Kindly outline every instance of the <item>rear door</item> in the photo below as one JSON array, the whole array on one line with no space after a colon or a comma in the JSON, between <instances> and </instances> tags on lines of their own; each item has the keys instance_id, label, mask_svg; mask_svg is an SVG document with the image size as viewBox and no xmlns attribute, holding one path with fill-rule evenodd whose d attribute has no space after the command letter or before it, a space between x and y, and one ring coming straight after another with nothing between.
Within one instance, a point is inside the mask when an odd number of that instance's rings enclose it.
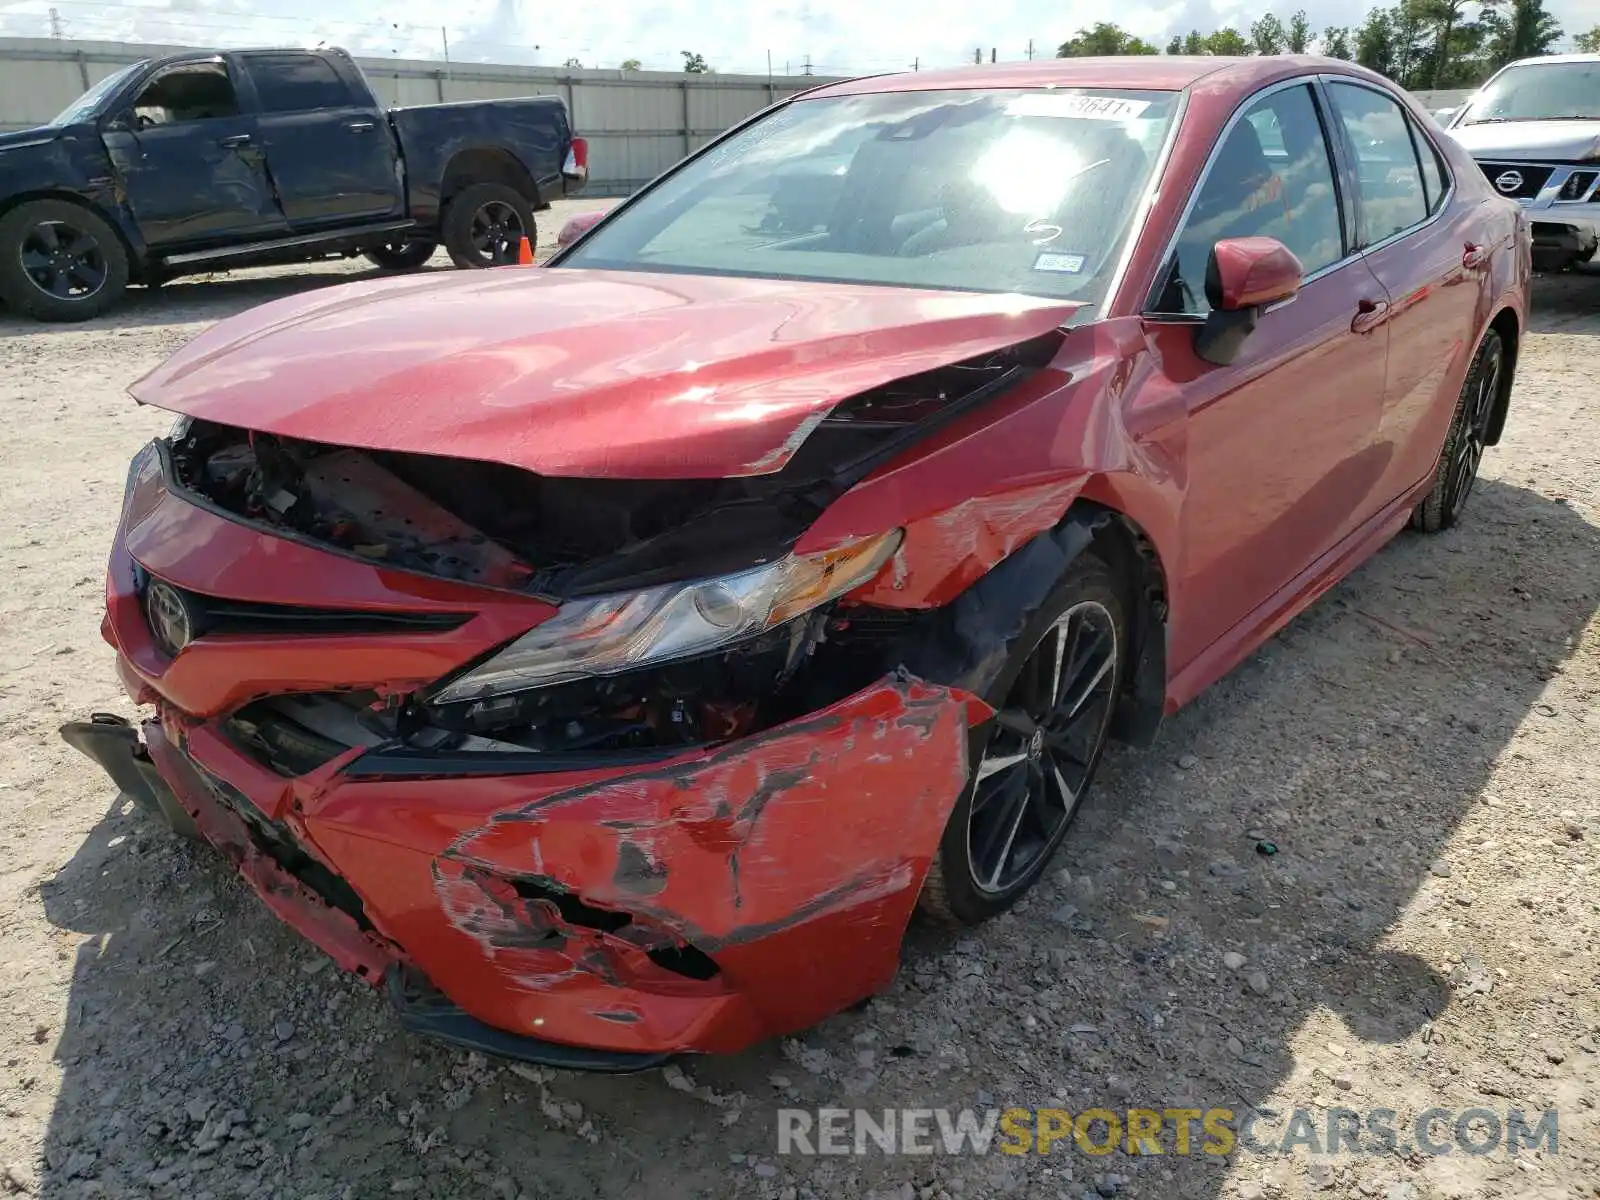
<instances>
[{"instance_id":1,"label":"rear door","mask_svg":"<svg viewBox=\"0 0 1600 1200\"><path fill-rule=\"evenodd\" d=\"M1398 99L1381 89L1355 80L1328 78L1325 82L1357 178L1358 238L1366 263L1388 293L1389 358L1377 444L1389 461L1379 487L1383 500L1395 498L1431 473L1473 352L1492 230L1492 215L1481 205L1458 205L1449 166Z\"/></svg>"},{"instance_id":2,"label":"rear door","mask_svg":"<svg viewBox=\"0 0 1600 1200\"><path fill-rule=\"evenodd\" d=\"M284 229L257 140L256 120L240 102L239 83L222 57L177 63L158 70L138 88L127 104L109 114L101 135L121 190L148 245L157 248L273 236Z\"/></svg>"},{"instance_id":3,"label":"rear door","mask_svg":"<svg viewBox=\"0 0 1600 1200\"><path fill-rule=\"evenodd\" d=\"M1248 638L1253 614L1273 611L1289 586L1337 543L1352 514L1365 512L1381 466L1373 445L1383 392L1387 331L1369 321L1387 297L1353 248L1350 210L1331 140L1325 102L1310 80L1270 87L1247 102L1226 129L1184 218L1146 320L1163 380L1157 383L1188 410L1185 494L1181 519L1183 603L1173 615L1172 663L1179 671L1238 626ZM1305 271L1298 297L1264 312L1233 365L1216 366L1199 359L1194 350L1195 331L1209 309L1204 280L1215 242L1245 236L1275 237L1297 255Z\"/></svg>"},{"instance_id":4,"label":"rear door","mask_svg":"<svg viewBox=\"0 0 1600 1200\"><path fill-rule=\"evenodd\" d=\"M260 136L284 215L293 229L328 227L401 215L402 194L395 143L384 113L375 107L369 94L327 57L311 53L273 52L239 56L256 90Z\"/></svg>"}]
</instances>

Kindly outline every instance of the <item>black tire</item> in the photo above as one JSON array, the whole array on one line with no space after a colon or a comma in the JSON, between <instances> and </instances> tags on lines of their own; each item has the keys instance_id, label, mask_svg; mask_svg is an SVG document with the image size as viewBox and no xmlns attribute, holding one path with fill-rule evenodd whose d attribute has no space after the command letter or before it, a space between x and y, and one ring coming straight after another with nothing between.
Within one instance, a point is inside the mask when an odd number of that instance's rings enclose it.
<instances>
[{"instance_id":1,"label":"black tire","mask_svg":"<svg viewBox=\"0 0 1600 1200\"><path fill-rule=\"evenodd\" d=\"M1006 665L984 699L997 709L997 718L975 733L972 772L949 820L923 886L918 906L927 914L946 924L976 924L1006 911L1039 879L1086 802L1103 751L1125 674L1128 639L1126 603L1112 571L1102 560L1087 552L1077 557L1011 648ZM1085 696L1079 716L1066 719L1067 733L1046 733L1050 723L1039 721L1032 732L1017 724L1025 693L1037 693L1049 682L1054 721L1075 694ZM993 806L1012 803L1004 791L1020 776L1029 790L1016 809L1017 820L999 853L1000 873L990 871L984 849L1007 820L986 827L1006 812ZM1098 642L1083 642L1083 672L1065 688L1080 647L1076 639L1068 652L1064 644L1079 617L1096 638L1110 637L1109 659L1103 661L1088 653ZM1053 738L1074 738L1070 765L1064 745L1059 751ZM1016 765L991 769L990 764L1018 758ZM997 784L1003 771L1021 773ZM1028 826L1028 841L1020 841L1022 826ZM1046 823L1057 807L1056 826ZM1006 875L1009 854L1014 875Z\"/></svg>"},{"instance_id":2,"label":"black tire","mask_svg":"<svg viewBox=\"0 0 1600 1200\"><path fill-rule=\"evenodd\" d=\"M129 265L126 250L113 228L92 210L69 201L44 199L21 204L0 219L0 296L10 308L43 321L70 322L86 320L100 314L120 299L128 285Z\"/></svg>"},{"instance_id":3,"label":"black tire","mask_svg":"<svg viewBox=\"0 0 1600 1200\"><path fill-rule=\"evenodd\" d=\"M438 248L438 242L431 240L398 240L366 251L363 256L380 268L393 271L404 271L415 270L426 264Z\"/></svg>"},{"instance_id":4,"label":"black tire","mask_svg":"<svg viewBox=\"0 0 1600 1200\"><path fill-rule=\"evenodd\" d=\"M443 243L455 266L463 268L480 268L513 264L517 261L518 245L524 235L534 245L537 230L529 200L510 186L498 183L481 183L465 188L450 201L444 213L441 229Z\"/></svg>"},{"instance_id":5,"label":"black tire","mask_svg":"<svg viewBox=\"0 0 1600 1200\"><path fill-rule=\"evenodd\" d=\"M1486 443L1486 438L1504 382L1506 360L1501 336L1492 329L1487 332L1471 364L1439 456L1432 487L1426 497L1412 510L1412 527L1428 534L1450 529L1459 521L1477 474Z\"/></svg>"}]
</instances>

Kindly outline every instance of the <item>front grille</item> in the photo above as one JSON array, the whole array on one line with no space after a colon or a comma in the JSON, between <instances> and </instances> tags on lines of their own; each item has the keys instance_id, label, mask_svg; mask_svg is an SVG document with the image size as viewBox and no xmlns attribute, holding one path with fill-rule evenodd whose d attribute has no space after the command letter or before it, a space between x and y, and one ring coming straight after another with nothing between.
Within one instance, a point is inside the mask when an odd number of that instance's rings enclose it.
<instances>
[{"instance_id":1,"label":"front grille","mask_svg":"<svg viewBox=\"0 0 1600 1200\"><path fill-rule=\"evenodd\" d=\"M278 634L301 635L355 635L418 632L446 632L459 628L474 616L470 613L405 612L337 609L244 601L206 595L168 584L181 600L191 625L191 637L223 634L244 635Z\"/></svg>"},{"instance_id":2,"label":"front grille","mask_svg":"<svg viewBox=\"0 0 1600 1200\"><path fill-rule=\"evenodd\" d=\"M1480 168L1498 193L1509 198L1530 199L1537 196L1554 171L1554 166L1540 164L1480 162Z\"/></svg>"},{"instance_id":3,"label":"front grille","mask_svg":"<svg viewBox=\"0 0 1600 1200\"><path fill-rule=\"evenodd\" d=\"M1595 186L1596 180L1600 178L1600 171L1576 171L1570 176L1562 187L1557 197L1559 202L1575 202L1583 200Z\"/></svg>"}]
</instances>

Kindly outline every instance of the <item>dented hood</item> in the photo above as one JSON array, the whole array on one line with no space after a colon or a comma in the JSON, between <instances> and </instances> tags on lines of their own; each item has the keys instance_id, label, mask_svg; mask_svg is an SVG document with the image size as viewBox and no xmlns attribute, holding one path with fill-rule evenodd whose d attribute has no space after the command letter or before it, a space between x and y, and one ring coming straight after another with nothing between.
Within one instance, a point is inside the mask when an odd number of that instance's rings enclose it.
<instances>
[{"instance_id":1,"label":"dented hood","mask_svg":"<svg viewBox=\"0 0 1600 1200\"><path fill-rule=\"evenodd\" d=\"M1079 306L1041 298L729 277L558 269L511 269L442 273L340 286L262 306L204 332L130 390L143 403L204 419L321 443L495 461L547 475L676 478L754 475L779 470L832 405L867 388L1041 335L1065 321Z\"/></svg>"}]
</instances>

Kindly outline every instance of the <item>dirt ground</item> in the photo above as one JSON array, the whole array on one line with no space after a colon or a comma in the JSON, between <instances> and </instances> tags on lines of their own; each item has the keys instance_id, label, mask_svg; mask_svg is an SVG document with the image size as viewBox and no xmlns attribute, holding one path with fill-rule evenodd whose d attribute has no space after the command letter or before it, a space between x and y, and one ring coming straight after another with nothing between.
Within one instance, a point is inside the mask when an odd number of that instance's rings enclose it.
<instances>
[{"instance_id":1,"label":"dirt ground","mask_svg":"<svg viewBox=\"0 0 1600 1200\"><path fill-rule=\"evenodd\" d=\"M0 1195L188 1197L918 1197L1537 1197L1600 1195L1600 513L1600 276L1541 281L1503 445L1491 453L1462 528L1432 540L1405 534L1166 727L1154 751L1113 753L1094 801L1044 883L1015 913L966 936L915 926L890 992L795 1039L663 1072L613 1079L511 1067L413 1039L397 1029L384 1002L277 923L214 855L180 844L119 802L102 774L58 740L56 726L98 708L133 715L98 634L104 558L131 453L170 422L129 402L122 388L208 324L262 300L363 273L357 266L242 273L174 284L84 328L0 323L0 801ZM779 1157L776 1109L842 1107L1132 1106L1261 1110L1395 1109L1400 1127L1427 1108L1558 1111L1556 1151L1349 1154L1091 1155L1060 1145L1050 1155Z\"/></svg>"}]
</instances>

